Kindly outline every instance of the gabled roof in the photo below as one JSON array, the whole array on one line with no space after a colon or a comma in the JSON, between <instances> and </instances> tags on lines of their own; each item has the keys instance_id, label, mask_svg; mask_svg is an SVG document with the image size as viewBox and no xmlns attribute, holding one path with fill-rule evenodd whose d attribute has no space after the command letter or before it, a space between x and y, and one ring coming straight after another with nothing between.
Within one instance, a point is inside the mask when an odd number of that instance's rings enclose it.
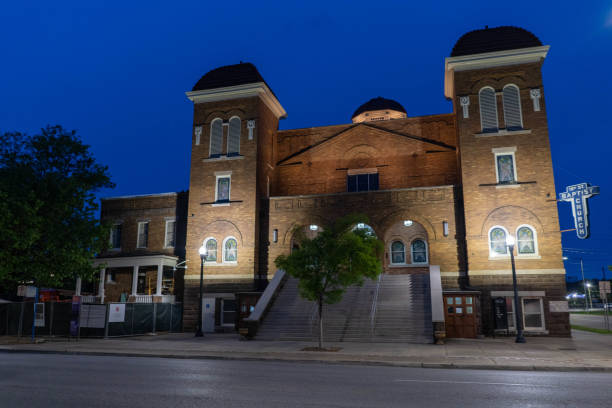
<instances>
[{"instance_id":1,"label":"gabled roof","mask_svg":"<svg viewBox=\"0 0 612 408\"><path fill-rule=\"evenodd\" d=\"M452 50L450 56L452 57L517 49L541 46L542 42L532 33L520 27L508 26L504 26L489 28L486 26L485 28L471 31L465 34L457 41Z\"/></svg>"},{"instance_id":2,"label":"gabled roof","mask_svg":"<svg viewBox=\"0 0 612 408\"><path fill-rule=\"evenodd\" d=\"M456 147L439 141L423 137L417 136L402 132L385 128L381 126L366 122L361 122L349 126L327 138L304 148L280 160L276 165L282 165L306 152L325 144L350 131L360 126L364 126L375 130L425 143L433 145L454 151Z\"/></svg>"}]
</instances>

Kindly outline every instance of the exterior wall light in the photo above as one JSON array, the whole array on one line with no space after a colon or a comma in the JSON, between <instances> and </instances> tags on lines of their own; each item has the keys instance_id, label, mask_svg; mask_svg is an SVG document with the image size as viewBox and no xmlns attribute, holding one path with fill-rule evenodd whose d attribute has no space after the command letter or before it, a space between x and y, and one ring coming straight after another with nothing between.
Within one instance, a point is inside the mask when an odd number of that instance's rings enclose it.
<instances>
[{"instance_id":1,"label":"exterior wall light","mask_svg":"<svg viewBox=\"0 0 612 408\"><path fill-rule=\"evenodd\" d=\"M278 242L278 229L274 229L273 232L273 241L274 243Z\"/></svg>"},{"instance_id":2,"label":"exterior wall light","mask_svg":"<svg viewBox=\"0 0 612 408\"><path fill-rule=\"evenodd\" d=\"M443 221L443 234L445 237L449 235L448 221Z\"/></svg>"},{"instance_id":3,"label":"exterior wall light","mask_svg":"<svg viewBox=\"0 0 612 408\"><path fill-rule=\"evenodd\" d=\"M310 228L311 231L317 231L319 227L317 225L313 224L311 224L309 228Z\"/></svg>"},{"instance_id":4,"label":"exterior wall light","mask_svg":"<svg viewBox=\"0 0 612 408\"><path fill-rule=\"evenodd\" d=\"M411 220L404 220L403 224L405 225L403 226L409 227L413 225L413 221Z\"/></svg>"}]
</instances>

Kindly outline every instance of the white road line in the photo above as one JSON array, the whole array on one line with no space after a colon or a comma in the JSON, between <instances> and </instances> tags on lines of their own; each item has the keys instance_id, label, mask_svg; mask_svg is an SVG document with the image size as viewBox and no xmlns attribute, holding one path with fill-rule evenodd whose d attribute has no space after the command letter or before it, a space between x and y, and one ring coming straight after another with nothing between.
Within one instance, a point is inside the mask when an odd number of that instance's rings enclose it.
<instances>
[{"instance_id":1,"label":"white road line","mask_svg":"<svg viewBox=\"0 0 612 408\"><path fill-rule=\"evenodd\" d=\"M550 385L543 385L520 383L499 383L489 382L467 381L456 381L434 380L408 379L397 379L393 382L408 382L431 383L437 383L460 384L468 384L491 385L519 386L538 387L549 387L553 388L558 386Z\"/></svg>"}]
</instances>

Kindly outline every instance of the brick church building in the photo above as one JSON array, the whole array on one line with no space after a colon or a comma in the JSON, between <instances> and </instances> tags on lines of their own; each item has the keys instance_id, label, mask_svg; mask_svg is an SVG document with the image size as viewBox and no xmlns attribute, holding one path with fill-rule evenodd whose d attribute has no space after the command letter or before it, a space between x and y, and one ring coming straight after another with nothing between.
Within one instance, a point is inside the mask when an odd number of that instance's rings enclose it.
<instances>
[{"instance_id":1,"label":"brick church building","mask_svg":"<svg viewBox=\"0 0 612 408\"><path fill-rule=\"evenodd\" d=\"M511 268L507 237L516 237L515 254L523 324L527 333L568 336L570 332L560 235L541 66L550 48L529 31L512 26L471 30L457 41L444 65L444 96L453 102L453 112L411 118L399 102L379 97L361 104L342 124L280 131L278 122L288 115L269 85L250 62L221 67L206 73L187 94L194 107L189 192L106 198L102 200L101 220L112 225L109 249L95 260L103 266L98 294L102 301L183 301L185 330L192 330L197 318L200 271L199 247L206 248L204 291L216 310L212 329L232 328L242 306L236 302L236 293L260 294L277 273L273 259L292 250L296 227L312 235L346 213L363 213L369 217L370 225L362 225L384 242L383 276L411 276L423 280L428 304L423 311L423 320L432 320L437 331L445 321L448 336L465 337L493 333L495 329L513 330L515 324ZM506 314L501 318L493 312L493 299L503 302Z\"/></svg>"}]
</instances>

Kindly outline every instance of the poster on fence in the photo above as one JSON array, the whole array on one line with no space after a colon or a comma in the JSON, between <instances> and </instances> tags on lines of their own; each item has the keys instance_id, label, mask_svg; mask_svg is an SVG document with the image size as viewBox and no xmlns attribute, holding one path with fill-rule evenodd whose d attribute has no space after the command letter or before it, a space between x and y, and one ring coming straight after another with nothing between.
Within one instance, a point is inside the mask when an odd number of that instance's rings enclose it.
<instances>
[{"instance_id":1,"label":"poster on fence","mask_svg":"<svg viewBox=\"0 0 612 408\"><path fill-rule=\"evenodd\" d=\"M118 322L124 322L125 318L125 304L123 303L112 303L108 306L110 307L109 314L109 323Z\"/></svg>"},{"instance_id":2,"label":"poster on fence","mask_svg":"<svg viewBox=\"0 0 612 408\"><path fill-rule=\"evenodd\" d=\"M105 328L106 309L106 305L92 305L82 304L80 312L80 327L95 328Z\"/></svg>"},{"instance_id":3,"label":"poster on fence","mask_svg":"<svg viewBox=\"0 0 612 408\"><path fill-rule=\"evenodd\" d=\"M45 325L45 304L43 303L35 303L35 327L44 327Z\"/></svg>"},{"instance_id":4,"label":"poster on fence","mask_svg":"<svg viewBox=\"0 0 612 408\"><path fill-rule=\"evenodd\" d=\"M70 336L78 336L79 326L79 315L81 303L81 296L73 296L72 301L71 315L70 326Z\"/></svg>"}]
</instances>

